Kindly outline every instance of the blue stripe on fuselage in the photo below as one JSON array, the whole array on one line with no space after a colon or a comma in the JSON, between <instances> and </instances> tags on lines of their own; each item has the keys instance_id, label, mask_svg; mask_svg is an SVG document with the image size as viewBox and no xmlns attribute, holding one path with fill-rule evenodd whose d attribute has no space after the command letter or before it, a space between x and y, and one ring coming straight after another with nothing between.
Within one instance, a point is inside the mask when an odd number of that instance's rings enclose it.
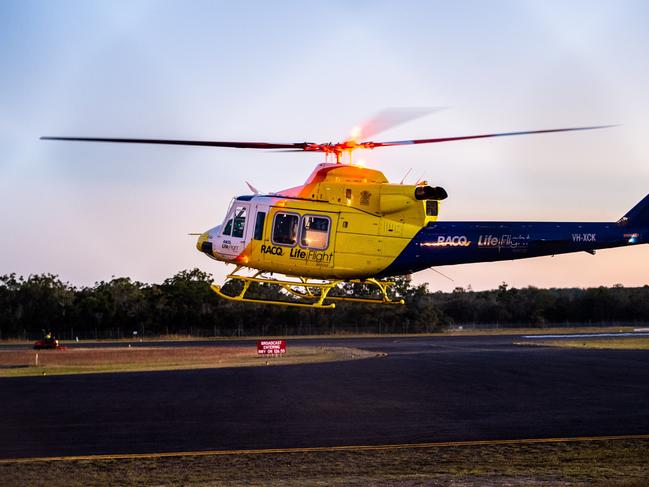
<instances>
[{"instance_id":1,"label":"blue stripe on fuselage","mask_svg":"<svg viewBox=\"0 0 649 487\"><path fill-rule=\"evenodd\" d=\"M435 266L517 259L581 251L586 251L645 243L648 233L646 229L630 229L626 226L616 223L567 223L545 222L433 222L420 230L393 263L380 273L378 277L408 274Z\"/></svg>"}]
</instances>

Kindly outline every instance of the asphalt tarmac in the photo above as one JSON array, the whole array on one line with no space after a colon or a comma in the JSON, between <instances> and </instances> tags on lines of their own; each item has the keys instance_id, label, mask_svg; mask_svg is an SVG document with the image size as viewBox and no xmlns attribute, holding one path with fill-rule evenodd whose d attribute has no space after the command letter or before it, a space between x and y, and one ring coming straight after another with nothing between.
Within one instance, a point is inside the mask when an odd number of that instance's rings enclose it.
<instances>
[{"instance_id":1,"label":"asphalt tarmac","mask_svg":"<svg viewBox=\"0 0 649 487\"><path fill-rule=\"evenodd\" d=\"M14 458L104 454L391 444L450 441L649 434L649 351L579 350L514 346L514 336L432 337L288 340L288 353L292 344L353 346L389 354L385 357L343 362L299 365L158 372L14 378L0 378L0 458ZM189 342L181 345L238 346L245 342L254 347L254 341L230 342Z\"/></svg>"}]
</instances>

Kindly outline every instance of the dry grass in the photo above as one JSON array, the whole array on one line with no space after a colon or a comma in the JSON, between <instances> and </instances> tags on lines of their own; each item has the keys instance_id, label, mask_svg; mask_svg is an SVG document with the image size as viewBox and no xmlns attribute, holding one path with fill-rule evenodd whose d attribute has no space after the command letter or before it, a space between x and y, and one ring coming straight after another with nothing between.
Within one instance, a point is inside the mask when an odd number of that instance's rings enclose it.
<instances>
[{"instance_id":1,"label":"dry grass","mask_svg":"<svg viewBox=\"0 0 649 487\"><path fill-rule=\"evenodd\" d=\"M404 450L354 451L230 455L222 456L190 456L155 459L93 460L0 464L0 478L7 487L24 485L56 487L105 486L237 486L258 485L281 486L355 486L374 485L476 487L480 486L573 487L646 487L649 483L649 442L645 440L623 440L574 443L480 446L440 447Z\"/></svg>"},{"instance_id":2,"label":"dry grass","mask_svg":"<svg viewBox=\"0 0 649 487\"><path fill-rule=\"evenodd\" d=\"M543 334L573 334L577 333L581 334L592 333L628 333L633 332L634 328L630 327L610 326L612 327L582 327L568 328L564 327L558 328L527 327L515 328L503 328L484 330L475 330L468 328L461 330L454 330L441 334L444 335L476 336L505 335L520 335Z\"/></svg>"},{"instance_id":3,"label":"dry grass","mask_svg":"<svg viewBox=\"0 0 649 487\"><path fill-rule=\"evenodd\" d=\"M591 349L610 349L633 350L649 350L649 337L630 337L628 338L591 338L546 340L540 341L535 340L531 341L517 342L516 345L547 346L568 348Z\"/></svg>"},{"instance_id":4,"label":"dry grass","mask_svg":"<svg viewBox=\"0 0 649 487\"><path fill-rule=\"evenodd\" d=\"M474 329L469 326L461 330L455 329L441 332L429 333L413 333L405 334L401 333L389 334L367 333L357 333L338 331L334 334L308 335L300 335L290 336L291 339L329 339L366 338L397 338L420 337L449 336L479 336L536 334L540 333L549 334L598 333L608 333L631 332L635 329L629 326L565 327L556 328L530 327L483 329ZM174 335L173 334L134 340L133 338L84 340L80 343L105 343L128 342L136 344L142 341L149 342L214 341L226 341L269 339L286 339L286 336L262 336L203 337L188 335ZM33 344L34 340L10 339L1 339L0 344Z\"/></svg>"},{"instance_id":5,"label":"dry grass","mask_svg":"<svg viewBox=\"0 0 649 487\"><path fill-rule=\"evenodd\" d=\"M52 375L110 372L117 372L229 367L279 365L345 360L374 357L376 353L345 347L293 347L289 344L286 355L274 357L258 356L254 347L146 347L94 348L78 348L63 350L8 350L0 351L0 377L32 376L45 374ZM38 365L36 365L36 354L38 354Z\"/></svg>"}]
</instances>

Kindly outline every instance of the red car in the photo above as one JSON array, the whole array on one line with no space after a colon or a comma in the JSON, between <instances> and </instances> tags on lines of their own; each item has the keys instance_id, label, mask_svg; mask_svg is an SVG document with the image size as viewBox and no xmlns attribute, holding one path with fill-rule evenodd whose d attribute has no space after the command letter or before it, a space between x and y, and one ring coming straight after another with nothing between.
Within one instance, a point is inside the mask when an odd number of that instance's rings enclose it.
<instances>
[{"instance_id":1,"label":"red car","mask_svg":"<svg viewBox=\"0 0 649 487\"><path fill-rule=\"evenodd\" d=\"M49 338L44 338L38 341L34 345L34 349L38 350L43 349L59 349L63 348L59 343L57 339L53 337Z\"/></svg>"}]
</instances>

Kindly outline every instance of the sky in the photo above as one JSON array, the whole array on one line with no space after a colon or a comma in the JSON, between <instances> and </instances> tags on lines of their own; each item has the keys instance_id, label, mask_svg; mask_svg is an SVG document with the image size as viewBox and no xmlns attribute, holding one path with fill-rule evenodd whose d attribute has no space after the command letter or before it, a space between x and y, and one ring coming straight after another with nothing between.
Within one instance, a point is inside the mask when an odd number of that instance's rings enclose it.
<instances>
[{"instance_id":1,"label":"sky","mask_svg":"<svg viewBox=\"0 0 649 487\"><path fill-rule=\"evenodd\" d=\"M43 135L297 142L342 141L354 126L386 107L449 107L443 110L391 129L373 138L380 141L604 124L620 124L607 130L469 141L358 152L354 155L398 183L410 168L411 176L445 188L450 195L441 208L440 220L615 221L649 192L649 3L642 1L464 1L380 2L56 1L2 0L0 12L0 274L55 274L75 285L88 285L120 275L146 282L159 282L180 270L197 267L221 280L229 268L198 253L191 232L202 232L220 223L233 195L249 193L244 181L269 192L302 184L322 155L211 148L49 142L37 140ZM415 283L427 282L431 290L449 290L458 286L489 290L506 281L511 286L582 287L618 284L633 286L649 284L649 246L507 262L444 267L415 274Z\"/></svg>"}]
</instances>

